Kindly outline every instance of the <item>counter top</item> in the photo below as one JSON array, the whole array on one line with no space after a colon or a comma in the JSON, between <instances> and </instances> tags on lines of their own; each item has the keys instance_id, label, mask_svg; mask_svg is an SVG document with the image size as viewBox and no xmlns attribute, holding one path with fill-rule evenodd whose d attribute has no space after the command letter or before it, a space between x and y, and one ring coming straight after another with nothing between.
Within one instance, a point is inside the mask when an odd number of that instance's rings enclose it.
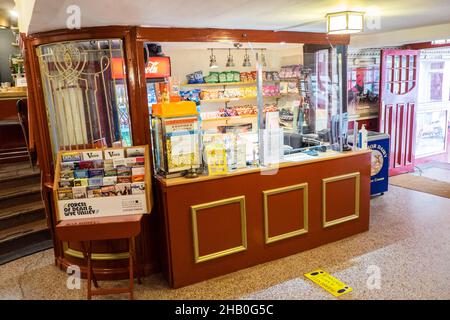
<instances>
[{"instance_id":1,"label":"counter top","mask_svg":"<svg viewBox=\"0 0 450 320\"><path fill-rule=\"evenodd\" d=\"M281 168L296 166L314 163L328 160L353 156L372 152L369 150L359 150L357 151L350 151L341 153L334 151L327 151L326 153L322 153L315 157L305 155L304 159L301 160L295 159L299 157L304 157L297 154L291 155L277 166L260 167L239 169L223 175L218 175L214 176L204 175L192 179L183 177L168 178L168 179L159 176L157 179L166 187L170 187L178 185L200 182L231 177L246 174L274 170Z\"/></svg>"}]
</instances>

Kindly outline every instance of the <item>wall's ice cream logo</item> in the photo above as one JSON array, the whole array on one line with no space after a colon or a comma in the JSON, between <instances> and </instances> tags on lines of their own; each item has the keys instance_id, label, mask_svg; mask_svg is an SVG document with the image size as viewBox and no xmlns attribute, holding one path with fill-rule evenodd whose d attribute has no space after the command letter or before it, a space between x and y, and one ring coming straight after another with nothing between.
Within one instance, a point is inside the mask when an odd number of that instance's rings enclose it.
<instances>
[{"instance_id":1,"label":"wall's ice cream logo","mask_svg":"<svg viewBox=\"0 0 450 320\"><path fill-rule=\"evenodd\" d=\"M64 216L68 217L69 216L93 215L98 214L99 210L87 205L86 202L76 202L74 203L68 203L64 205Z\"/></svg>"},{"instance_id":2,"label":"wall's ice cream logo","mask_svg":"<svg viewBox=\"0 0 450 320\"><path fill-rule=\"evenodd\" d=\"M385 149L380 145L376 144L373 144L368 147L370 148L372 152L371 159L371 176L374 176L378 174L381 170L383 166L384 162L384 158L388 157L387 156L387 153Z\"/></svg>"}]
</instances>

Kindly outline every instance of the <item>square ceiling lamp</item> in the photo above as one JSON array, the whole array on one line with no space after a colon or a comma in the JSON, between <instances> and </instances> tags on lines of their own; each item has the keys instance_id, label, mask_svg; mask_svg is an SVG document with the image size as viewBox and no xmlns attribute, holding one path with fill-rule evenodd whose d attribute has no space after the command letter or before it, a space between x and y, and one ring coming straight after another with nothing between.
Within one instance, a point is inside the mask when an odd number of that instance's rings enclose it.
<instances>
[{"instance_id":1,"label":"square ceiling lamp","mask_svg":"<svg viewBox=\"0 0 450 320\"><path fill-rule=\"evenodd\" d=\"M348 11L342 11L344 12L330 13L326 15L327 21L327 34L349 34L362 32L364 28L364 12Z\"/></svg>"}]
</instances>

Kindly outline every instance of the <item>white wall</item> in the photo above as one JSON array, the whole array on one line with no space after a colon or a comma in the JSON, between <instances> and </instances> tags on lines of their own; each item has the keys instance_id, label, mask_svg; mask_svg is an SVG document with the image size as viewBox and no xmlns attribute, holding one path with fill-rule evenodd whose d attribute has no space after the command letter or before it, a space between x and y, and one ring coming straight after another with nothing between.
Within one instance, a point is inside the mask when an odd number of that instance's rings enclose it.
<instances>
[{"instance_id":1,"label":"white wall","mask_svg":"<svg viewBox=\"0 0 450 320\"><path fill-rule=\"evenodd\" d=\"M372 48L394 46L399 46L407 44L432 41L433 40L446 39L450 39L450 23L437 25L406 29L388 32L382 32L374 34L368 34L352 35L351 38L350 46L354 48Z\"/></svg>"}]
</instances>

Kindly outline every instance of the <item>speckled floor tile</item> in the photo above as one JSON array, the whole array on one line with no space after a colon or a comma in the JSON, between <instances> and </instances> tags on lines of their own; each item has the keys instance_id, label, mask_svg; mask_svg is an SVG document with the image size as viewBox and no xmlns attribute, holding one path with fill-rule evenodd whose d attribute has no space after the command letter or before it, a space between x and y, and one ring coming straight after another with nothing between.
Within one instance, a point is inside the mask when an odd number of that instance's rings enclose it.
<instances>
[{"instance_id":1,"label":"speckled floor tile","mask_svg":"<svg viewBox=\"0 0 450 320\"><path fill-rule=\"evenodd\" d=\"M160 273L143 279L143 284L135 286L135 299L335 299L334 297L304 277L305 273L320 267L354 288L352 292L338 299L450 299L450 199L435 196L397 187L390 186L390 190L383 196L371 200L371 222L369 231L328 245L263 264L179 289L170 289ZM70 290L66 288L67 275L54 266L53 250L43 252L0 266L0 299L85 299L85 291L86 281L82 281L81 290ZM380 288L371 288L368 284L374 268L380 272ZM125 280L113 282L100 282L105 286L127 285ZM100 297L104 299L127 299L128 295L113 295Z\"/></svg>"}]
</instances>

